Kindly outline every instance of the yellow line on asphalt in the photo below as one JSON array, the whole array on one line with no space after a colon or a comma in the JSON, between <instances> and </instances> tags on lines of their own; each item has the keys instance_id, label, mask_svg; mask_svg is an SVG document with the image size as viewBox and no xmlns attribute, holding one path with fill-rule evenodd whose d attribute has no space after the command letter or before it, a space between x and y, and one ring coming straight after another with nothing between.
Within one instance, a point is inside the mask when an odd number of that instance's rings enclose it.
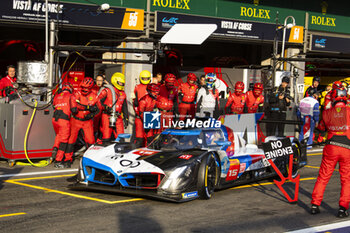
<instances>
[{"instance_id":1,"label":"yellow line on asphalt","mask_svg":"<svg viewBox=\"0 0 350 233\"><path fill-rule=\"evenodd\" d=\"M20 213L16 213L8 214L0 215L0 219L2 217L7 217L21 215L27 214L23 212L18 212Z\"/></svg>"},{"instance_id":2,"label":"yellow line on asphalt","mask_svg":"<svg viewBox=\"0 0 350 233\"><path fill-rule=\"evenodd\" d=\"M74 174L69 174L67 175L58 175L54 176L38 177L27 178L17 179L13 179L7 180L4 182L11 181L26 181L30 180L45 179L55 178L70 177L76 175Z\"/></svg>"},{"instance_id":3,"label":"yellow line on asphalt","mask_svg":"<svg viewBox=\"0 0 350 233\"><path fill-rule=\"evenodd\" d=\"M247 188L261 186L272 185L275 183L273 182L265 182L267 183L262 183L252 184L244 185L231 188L230 189L230 190L237 189ZM307 177L309 178L304 178L300 179L300 181L313 180L317 178L315 177Z\"/></svg>"},{"instance_id":4,"label":"yellow line on asphalt","mask_svg":"<svg viewBox=\"0 0 350 233\"><path fill-rule=\"evenodd\" d=\"M51 192L74 197L84 199L100 202L110 204L122 203L136 201L145 200L141 198L130 199L117 201L109 201L97 198L94 198L86 196L70 193L52 189L49 189L44 187L33 185L28 184L19 182L12 180L8 180L5 182L15 184L32 188L46 191L47 192Z\"/></svg>"},{"instance_id":5,"label":"yellow line on asphalt","mask_svg":"<svg viewBox=\"0 0 350 233\"><path fill-rule=\"evenodd\" d=\"M307 156L313 156L318 155L322 155L322 152L318 152L320 153L315 153L307 154Z\"/></svg>"},{"instance_id":6,"label":"yellow line on asphalt","mask_svg":"<svg viewBox=\"0 0 350 233\"><path fill-rule=\"evenodd\" d=\"M321 168L316 166L305 165L305 167L318 169ZM334 169L334 171L339 171L339 169Z\"/></svg>"}]
</instances>

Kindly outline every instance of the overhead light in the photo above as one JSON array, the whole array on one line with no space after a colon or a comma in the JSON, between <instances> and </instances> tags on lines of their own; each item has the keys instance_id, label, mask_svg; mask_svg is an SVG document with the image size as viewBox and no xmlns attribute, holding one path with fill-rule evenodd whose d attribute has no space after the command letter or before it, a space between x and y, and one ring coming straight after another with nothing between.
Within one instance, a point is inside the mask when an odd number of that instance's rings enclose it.
<instances>
[{"instance_id":1,"label":"overhead light","mask_svg":"<svg viewBox=\"0 0 350 233\"><path fill-rule=\"evenodd\" d=\"M294 26L296 26L292 23L288 23L286 26L287 29L289 29L293 27Z\"/></svg>"},{"instance_id":2,"label":"overhead light","mask_svg":"<svg viewBox=\"0 0 350 233\"><path fill-rule=\"evenodd\" d=\"M108 11L110 9L110 5L108 3L104 3L102 4L101 4L97 11Z\"/></svg>"}]
</instances>

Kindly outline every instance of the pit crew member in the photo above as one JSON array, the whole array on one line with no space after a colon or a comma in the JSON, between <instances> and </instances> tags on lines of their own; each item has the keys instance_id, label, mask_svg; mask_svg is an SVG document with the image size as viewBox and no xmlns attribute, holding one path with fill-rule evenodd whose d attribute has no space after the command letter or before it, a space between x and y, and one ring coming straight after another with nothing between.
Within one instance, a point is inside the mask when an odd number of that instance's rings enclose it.
<instances>
[{"instance_id":1,"label":"pit crew member","mask_svg":"<svg viewBox=\"0 0 350 233\"><path fill-rule=\"evenodd\" d=\"M0 98L8 96L10 98L9 101L16 98L15 91L14 93L14 89L18 87L18 85L16 82L17 80L15 76L16 74L15 66L11 65L9 65L8 67L7 65L7 69L6 73L8 75L4 77L0 80Z\"/></svg>"},{"instance_id":2,"label":"pit crew member","mask_svg":"<svg viewBox=\"0 0 350 233\"><path fill-rule=\"evenodd\" d=\"M52 151L52 158L55 160L54 165L56 167L64 167L63 161L64 155L71 132L71 125L70 121L72 112L73 114L77 114L77 107L74 95L72 94L73 90L72 86L68 83L64 83L61 88L54 97L53 102L54 113L53 114L52 122L56 135L54 145Z\"/></svg>"},{"instance_id":3,"label":"pit crew member","mask_svg":"<svg viewBox=\"0 0 350 233\"><path fill-rule=\"evenodd\" d=\"M135 141L136 148L143 146L144 136L145 138L144 132L142 120L141 121L139 110L139 102L144 96L148 94L146 89L148 84L151 82L151 74L148 70L144 70L139 74L139 78L140 84L136 85L134 89L133 103L133 107L135 112L135 121L134 123Z\"/></svg>"},{"instance_id":4,"label":"pit crew member","mask_svg":"<svg viewBox=\"0 0 350 233\"><path fill-rule=\"evenodd\" d=\"M300 101L297 113L298 118L303 122L303 124L300 131L299 137L299 141L306 139L304 138L308 138L307 142L308 148L309 149L311 149L311 145L313 142L313 131L319 120L320 111L319 108L319 102L317 101L319 93L317 91L316 93L314 89L310 89L312 90L309 90L309 95L312 95L304 98Z\"/></svg>"},{"instance_id":5,"label":"pit crew member","mask_svg":"<svg viewBox=\"0 0 350 233\"><path fill-rule=\"evenodd\" d=\"M189 117L194 119L196 110L195 109L195 103L198 87L196 84L197 78L195 74L190 72L187 76L187 82L180 85L178 92L179 113L179 120L184 120L187 116L191 116Z\"/></svg>"},{"instance_id":6,"label":"pit crew member","mask_svg":"<svg viewBox=\"0 0 350 233\"><path fill-rule=\"evenodd\" d=\"M160 89L159 85L151 83L147 85L147 92L148 94L141 98L140 102L139 103L139 113L138 117L142 120L142 124L144 121L144 113L146 112L150 112L157 111L157 99L159 95ZM144 129L144 134L146 138L146 141L147 145L153 140L154 132L156 132L152 129ZM143 146L144 145L144 141L142 139L141 145Z\"/></svg>"},{"instance_id":7,"label":"pit crew member","mask_svg":"<svg viewBox=\"0 0 350 233\"><path fill-rule=\"evenodd\" d=\"M319 207L322 201L324 192L327 185L335 168L337 163L339 163L339 169L341 184L341 189L337 217L343 218L349 215L347 211L349 207L350 197L350 133L349 125L350 113L350 107L346 106L347 96L346 89L337 89L332 96L332 108L325 110L322 115L322 119L318 128L328 131L327 142L324 148L322 160L317 180L312 194L311 209L311 214L316 214L320 213Z\"/></svg>"},{"instance_id":8,"label":"pit crew member","mask_svg":"<svg viewBox=\"0 0 350 233\"><path fill-rule=\"evenodd\" d=\"M227 102L225 106L225 110L226 114L231 114L229 113L238 114L242 114L244 110L244 108L246 101L246 95L247 94L243 93L244 89L244 83L240 81L237 81L235 85L235 91L229 95Z\"/></svg>"},{"instance_id":9,"label":"pit crew member","mask_svg":"<svg viewBox=\"0 0 350 233\"><path fill-rule=\"evenodd\" d=\"M165 84L160 85L160 90L159 95L157 99L157 107L158 109L161 113L161 127L159 133L163 130L163 123L164 123L168 126L170 126L170 122L173 120L174 116L174 108L176 108L177 102L176 104L177 96L177 89L175 86L176 79L175 75L169 73L165 75Z\"/></svg>"},{"instance_id":10,"label":"pit crew member","mask_svg":"<svg viewBox=\"0 0 350 233\"><path fill-rule=\"evenodd\" d=\"M78 111L73 116L70 120L71 126L71 133L69 138L67 147L65 153L65 159L64 164L59 164L55 167L62 168L68 168L71 166L74 147L76 141L80 130L84 131L84 140L88 147L95 143L94 133L93 128L93 117L97 114L99 110L98 105L97 96L92 90L94 83L93 79L90 77L85 77L80 85L81 89L77 92L75 92L75 97Z\"/></svg>"},{"instance_id":11,"label":"pit crew member","mask_svg":"<svg viewBox=\"0 0 350 233\"><path fill-rule=\"evenodd\" d=\"M247 92L246 95L247 99L246 100L247 113L251 113L262 112L263 110L264 100L264 96L262 95L263 89L263 84L261 83L255 83L253 89L253 90Z\"/></svg>"},{"instance_id":12,"label":"pit crew member","mask_svg":"<svg viewBox=\"0 0 350 233\"><path fill-rule=\"evenodd\" d=\"M122 73L116 72L111 76L111 81L115 95L115 102L113 103L112 91L108 87L102 90L98 97L102 105L103 111L101 121L102 141L106 141L110 139L113 131L113 134L116 139L119 134L124 133L124 128L127 128L129 121L129 117L127 104L126 95L124 91L125 83L125 77ZM110 119L114 106L117 117L115 125L115 128L110 126Z\"/></svg>"}]
</instances>

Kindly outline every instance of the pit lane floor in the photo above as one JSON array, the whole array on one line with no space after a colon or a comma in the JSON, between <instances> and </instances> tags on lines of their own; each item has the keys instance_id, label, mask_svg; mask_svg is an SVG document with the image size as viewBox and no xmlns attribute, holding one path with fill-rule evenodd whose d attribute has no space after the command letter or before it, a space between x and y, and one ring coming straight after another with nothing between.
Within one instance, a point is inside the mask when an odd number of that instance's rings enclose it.
<instances>
[{"instance_id":1,"label":"pit lane floor","mask_svg":"<svg viewBox=\"0 0 350 233\"><path fill-rule=\"evenodd\" d=\"M272 180L266 180L248 185L236 187L216 192L211 200L197 200L180 204L141 198L133 196L125 196L102 192L74 191L68 189L66 179L74 174L78 165L76 161L72 169L55 170L51 164L45 168L22 167L18 166L9 168L5 162L0 163L0 232L136 232L286 232L334 223L342 222L342 226L345 231L333 231L336 232L347 232L345 226L350 225L349 219L339 219L335 217L337 211L340 188L339 173L335 171L326 189L323 203L321 207L321 214L313 216L308 213L313 188L321 160L321 151L309 151L308 165L300 171L301 178L298 204L289 204L278 188L273 184ZM314 227L312 232L325 232ZM285 188L293 188L293 184L287 183ZM326 232L333 232L328 228Z\"/></svg>"}]
</instances>

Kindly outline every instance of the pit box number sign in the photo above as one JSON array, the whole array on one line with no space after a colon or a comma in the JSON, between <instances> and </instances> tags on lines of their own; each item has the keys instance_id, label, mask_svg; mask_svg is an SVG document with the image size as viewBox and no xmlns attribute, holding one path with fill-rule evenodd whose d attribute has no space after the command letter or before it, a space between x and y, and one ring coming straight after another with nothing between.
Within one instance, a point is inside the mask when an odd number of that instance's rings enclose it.
<instances>
[{"instance_id":1,"label":"pit box number sign","mask_svg":"<svg viewBox=\"0 0 350 233\"><path fill-rule=\"evenodd\" d=\"M293 154L293 151L291 143L289 138L285 138L283 139L270 141L266 143L263 143L263 148L266 159L268 160L280 157L287 156Z\"/></svg>"}]
</instances>

